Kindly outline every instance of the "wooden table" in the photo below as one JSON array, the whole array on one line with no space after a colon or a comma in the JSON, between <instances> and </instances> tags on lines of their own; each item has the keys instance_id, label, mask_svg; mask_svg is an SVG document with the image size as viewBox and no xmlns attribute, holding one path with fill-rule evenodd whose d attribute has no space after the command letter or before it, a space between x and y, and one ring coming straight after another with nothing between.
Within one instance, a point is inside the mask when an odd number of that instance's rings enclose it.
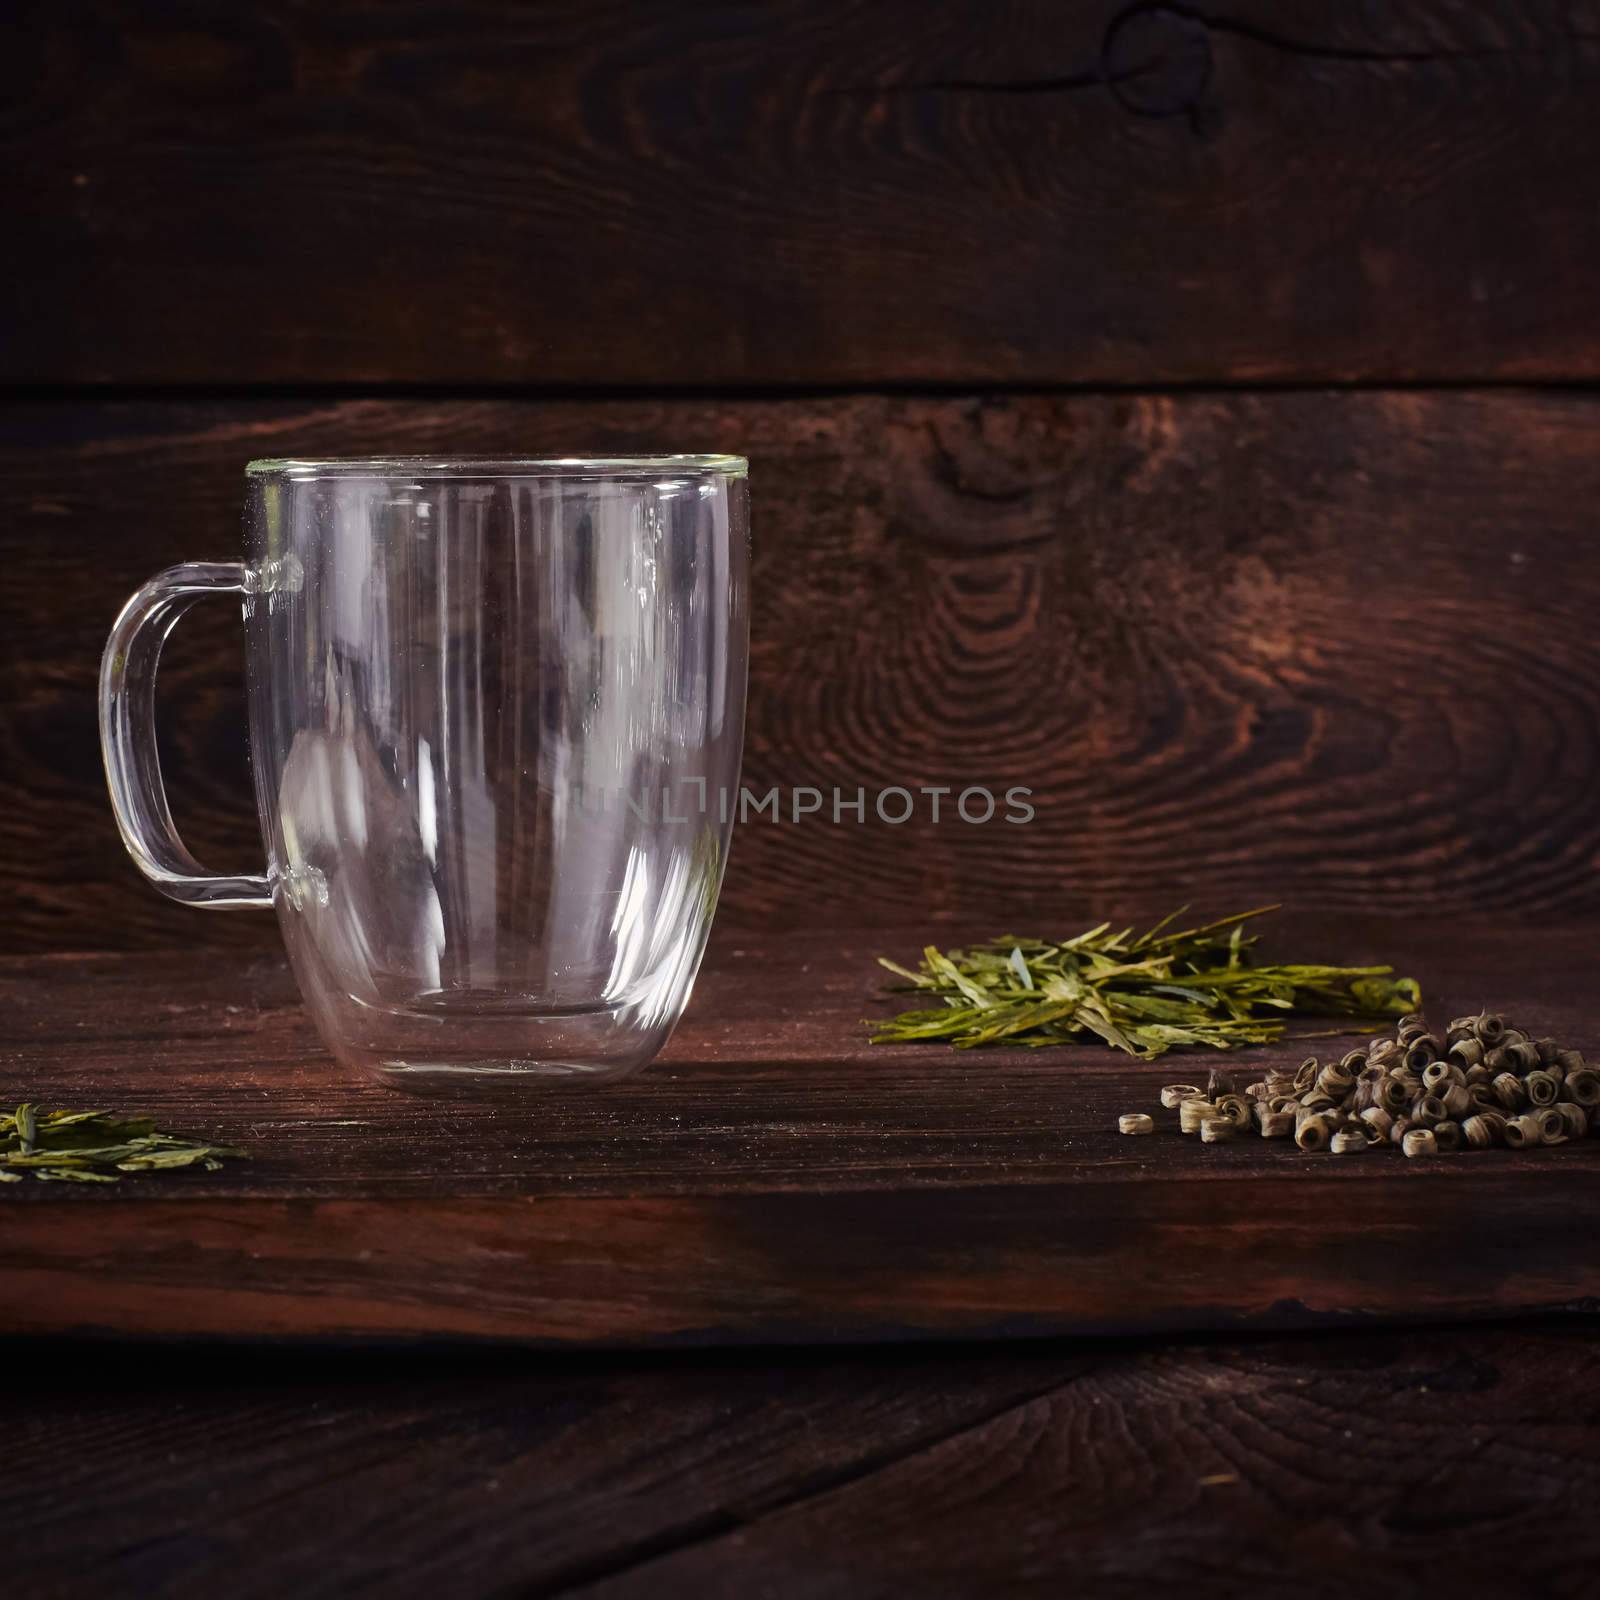
<instances>
[{"instance_id":1,"label":"wooden table","mask_svg":"<svg viewBox=\"0 0 1600 1600\"><path fill-rule=\"evenodd\" d=\"M1587 1593L1600 1543L1586 1509L1600 1483L1600 1356L1587 1310L1600 1290L1600 1246L1591 1222L1600 1140L1527 1155L1306 1157L1274 1145L1203 1148L1169 1130L1135 1141L1111 1132L1114 1116L1209 1063L1136 1064L1103 1052L981 1053L866 1047L858 1019L881 1011L870 955L908 940L793 934L718 940L689 1017L664 1058L634 1082L594 1093L538 1090L522 1104L408 1098L348 1080L319 1052L279 957L39 957L0 962L5 1078L43 1102L106 1103L249 1146L251 1161L103 1190L24 1184L0 1194L0 1325L12 1335L0 1509L15 1530L7 1568L26 1593L880 1594L1021 1591L1148 1594L1293 1576L1298 1590L1408 1594L1441 1581ZM1337 958L1407 948L1437 1010L1487 1002L1585 1045L1585 929L1451 926L1399 942L1392 927L1320 917L1281 936Z\"/></svg>"},{"instance_id":2,"label":"wooden table","mask_svg":"<svg viewBox=\"0 0 1600 1600\"><path fill-rule=\"evenodd\" d=\"M27 958L0 974L0 1006L14 1021L9 1066L40 1104L123 1106L252 1152L219 1172L93 1188L31 1183L10 1190L0 1269L0 1331L273 1337L457 1337L598 1346L827 1342L1334 1325L1386 1317L1478 1316L1552 1309L1600 1296L1600 1249L1588 1203L1600 1174L1600 1139L1526 1153L1415 1162L1388 1151L1314 1160L1285 1142L1254 1140L1220 1149L1182 1138L1156 1101L1159 1084L1209 1069L1190 1057L1145 1064L1110 1050L960 1052L941 1045L871 1047L861 1019L885 1011L873 949L914 947L910 938L798 934L723 938L690 1015L660 1062L630 1082L609 1087L536 1085L493 1101L409 1097L351 1077L319 1049L281 956ZM1588 1043L1579 932L1545 928L1518 935L1458 925L1420 949L1423 989L1451 1014L1484 998L1560 1039ZM1272 931L1280 946L1366 960L1404 944L1392 926L1315 918ZM1118 1112L1156 1111L1155 1137L1119 1137ZM1516 986L1498 969L1515 952Z\"/></svg>"}]
</instances>

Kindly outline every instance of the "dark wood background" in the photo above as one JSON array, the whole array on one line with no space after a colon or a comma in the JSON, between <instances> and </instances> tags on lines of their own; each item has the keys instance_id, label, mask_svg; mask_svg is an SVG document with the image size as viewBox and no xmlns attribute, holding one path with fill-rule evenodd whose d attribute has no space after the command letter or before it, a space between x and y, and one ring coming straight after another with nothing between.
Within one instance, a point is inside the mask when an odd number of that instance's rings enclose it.
<instances>
[{"instance_id":1,"label":"dark wood background","mask_svg":"<svg viewBox=\"0 0 1600 1600\"><path fill-rule=\"evenodd\" d=\"M0 1068L54 1071L63 1097L110 1095L140 1060L150 1101L268 1147L194 1187L27 1196L6 1244L12 1327L158 1326L170 1274L204 1290L258 1257L251 1229L282 1212L311 1329L339 1283L408 1253L407 1225L374 1224L378 1266L350 1250L337 1194L292 1185L341 1149L415 1177L408 1130L442 1143L474 1194L520 1194L548 1231L585 1212L571 1159L605 1169L622 1212L740 1160L782 1218L732 1260L770 1275L817 1251L819 1283L908 1218L891 1271L863 1256L854 1280L970 1330L1016 1231L878 1203L872 1172L958 1211L984 1160L1037 1209L1040 1248L1095 1246L1057 1197L1075 1161L1129 1174L1165 1147L1108 1132L1133 1080L1030 1059L991 1072L862 1046L868 952L942 916L984 933L1003 920L1273 899L1366 917L1452 1001L1466 985L1581 1031L1600 845L1600 317L1600 0L1219 0L1164 6L1117 0L11 0L0 29L0 952L9 956ZM8 1576L37 1594L620 1594L1095 1594L1592 1593L1599 1557L1600 1379L1590 1318L1561 1325L866 1353L582 1358L431 1346L392 1353L8 1344L10 1445L0 1456ZM98 761L93 688L103 638L122 599L163 564L236 550L241 466L257 454L735 449L753 457L755 580L749 783L1032 787L1031 826L746 826L735 845L707 981L683 1032L652 1075L559 1121L487 1118L365 1092L390 1133L340 1144L360 1086L335 1086L285 980L270 917L198 915L147 888L117 842ZM1281 1170L1254 1192L1208 1167L1190 1182L1282 1242L1322 1195L1296 1282L1330 1260L1424 1314L1563 1303L1587 1289L1585 1146L1507 1161L1497 1189L1449 1163ZM163 659L162 748L178 820L202 860L255 869L237 619L221 604L188 615ZM785 932L775 983L744 978L745 932L877 923L856 941ZM501 1256L459 1248L435 1282L492 1311ZM1276 1270L1258 1244L1201 1253L1187 1292ZM727 1294L727 1251L711 1236L677 1287ZM560 1247L603 1275L628 1248L606 1229ZM1177 1230L1184 1199L1142 1172L1123 1186ZM230 1255L183 1238L179 1209L231 1206L213 1225ZM635 1220L634 1244L657 1279L673 1265ZM939 1294L913 1280L941 1248L952 1256ZM60 950L150 951L132 963Z\"/></svg>"},{"instance_id":2,"label":"dark wood background","mask_svg":"<svg viewBox=\"0 0 1600 1600\"><path fill-rule=\"evenodd\" d=\"M14 239L0 293L0 870L8 950L270 943L269 918L201 916L159 900L127 863L110 821L95 741L93 684L102 638L121 599L162 564L236 549L240 467L261 453L732 448L753 457L756 577L748 774L751 784L1031 786L1032 825L745 826L735 847L722 914L733 925L993 916L1038 904L1063 917L1130 902L1288 898L1303 906L1576 915L1597 911L1600 425L1593 263L1600 258L1600 7L1591 0L1438 0L1406 7L1244 0L1202 12L1089 0L676 5L670 0L408 5L23 0L9 21L0 203ZM236 621L225 604L190 614L168 648L161 724L173 807L195 850L217 866L255 867Z\"/></svg>"},{"instance_id":3,"label":"dark wood background","mask_svg":"<svg viewBox=\"0 0 1600 1600\"><path fill-rule=\"evenodd\" d=\"M12 1346L13 1362L31 1375L7 1397L10 1432L29 1446L0 1454L0 1495L27 1534L8 1555L7 1574L26 1594L260 1599L358 1594L746 1600L750 1595L860 1600L1089 1594L1134 1600L1256 1595L1424 1600L1430 1595L1587 1596L1595 1592L1592 1504L1600 1485L1600 1350L1588 1326L1556 1325L1255 1340L1079 1341L1068 1351L1039 1348L568 1359L556 1364L445 1346L428 1357L326 1354L314 1368L279 1349L173 1350ZM60 1488L94 1483L95 1515Z\"/></svg>"}]
</instances>

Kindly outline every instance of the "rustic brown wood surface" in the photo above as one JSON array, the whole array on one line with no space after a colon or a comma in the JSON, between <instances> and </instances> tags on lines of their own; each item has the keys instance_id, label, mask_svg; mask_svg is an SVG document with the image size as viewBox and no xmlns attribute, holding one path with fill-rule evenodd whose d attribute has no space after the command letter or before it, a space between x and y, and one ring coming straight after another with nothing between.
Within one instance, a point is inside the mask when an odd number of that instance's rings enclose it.
<instances>
[{"instance_id":1,"label":"rustic brown wood surface","mask_svg":"<svg viewBox=\"0 0 1600 1600\"><path fill-rule=\"evenodd\" d=\"M546 1087L489 1103L412 1098L347 1078L318 1048L278 958L52 957L0 965L4 1091L11 1099L148 1110L170 1127L247 1146L249 1162L103 1189L29 1183L0 1191L0 1331L332 1336L435 1335L613 1345L818 1341L1360 1323L1387 1317L1462 1317L1565 1306L1600 1296L1600 1244L1588 1204L1600 1169L1600 1142L1414 1162L1387 1151L1337 1159L1258 1140L1217 1150L1180 1137L1167 1113L1158 1137L1119 1137L1117 1113L1155 1107L1157 1086L1208 1067L1187 1056L1144 1065L1106 1051L978 1052L867 1045L858 1019L882 1011L870 943L788 935L721 938L689 1017L662 1060L632 1083L585 1091ZM1434 918L1427 928L1320 918L1287 923L1281 946L1332 960L1413 951L1408 967L1446 1012L1488 1002L1581 1047L1596 1045L1586 994L1589 927L1500 930Z\"/></svg>"},{"instance_id":2,"label":"rustic brown wood surface","mask_svg":"<svg viewBox=\"0 0 1600 1600\"><path fill-rule=\"evenodd\" d=\"M1589 264L1600 254L1600 17L1570 0L1443 0L1381 9L1325 0L1231 0L1215 7L1129 5L1128 0L734 4L636 0L408 7L79 3L23 0L8 38L3 213L28 244L7 263L0 378L36 382L372 382L687 385L1594 377L1600 370Z\"/></svg>"},{"instance_id":3,"label":"rustic brown wood surface","mask_svg":"<svg viewBox=\"0 0 1600 1600\"><path fill-rule=\"evenodd\" d=\"M1422 1162L1118 1138L1112 1119L1208 1061L867 1048L857 1019L883 1012L870 957L950 935L1280 898L1334 909L1284 932L1295 950L1404 959L1443 1013L1489 1001L1600 1054L1586 960L1598 916L1600 408L1587 391L1404 387L1593 380L1600 372L1591 280L1600 238L1600 12L1590 0L1226 0L1222 5L606 0L395 6L20 0L3 31L0 198L13 235L0 301L0 1098L104 1102L249 1145L252 1161L98 1191L37 1184L0 1188L3 1581L26 1595L829 1596L1596 1593L1600 1249L1590 1215L1600 1143ZM161 564L236 549L240 466L250 455L464 449L486 452L730 448L754 457L756 590L748 776L751 786L1028 785L1040 809L1028 827L755 825L740 830L707 975L668 1055L633 1084L490 1103L409 1099L348 1079L319 1051L264 916L199 916L141 883L111 828L94 734L94 669L116 606ZM186 837L218 867L256 868L236 619L223 604L186 617L163 662L162 756ZM1006 1347L773 1352L735 1344L955 1339L1002 1336ZM1414 1324L1507 1315L1518 1329Z\"/></svg>"},{"instance_id":4,"label":"rustic brown wood surface","mask_svg":"<svg viewBox=\"0 0 1600 1600\"><path fill-rule=\"evenodd\" d=\"M1038 815L1026 825L967 826L923 800L907 825L821 820L741 828L723 899L726 925L913 921L940 911L999 917L1030 898L1062 913L1199 896L1233 905L1276 899L1385 911L1577 916L1600 911L1594 862L1600 850L1600 561L1600 407L1591 395L1345 393L1262 396L881 398L782 401L172 403L14 407L0 442L0 633L0 880L8 910L0 940L6 950L272 944L261 918L198 914L157 897L127 862L110 817L95 732L94 673L115 608L161 565L237 551L241 465L250 455L386 449L515 451L684 445L746 449L754 459L754 618L746 783L876 792L893 785L1031 787ZM179 822L202 861L252 871L261 859L245 756L240 626L228 603L196 607L173 633L162 668L163 761Z\"/></svg>"},{"instance_id":5,"label":"rustic brown wood surface","mask_svg":"<svg viewBox=\"0 0 1600 1600\"><path fill-rule=\"evenodd\" d=\"M12 1530L6 1580L18 1593L72 1600L103 1596L505 1596L886 1596L1295 1594L1308 1596L1591 1595L1600 1542L1592 1507L1600 1485L1600 1347L1589 1318L1574 1323L1229 1341L1095 1341L995 1350L610 1358L496 1355L445 1348L397 1355L11 1344L0 1498Z\"/></svg>"}]
</instances>

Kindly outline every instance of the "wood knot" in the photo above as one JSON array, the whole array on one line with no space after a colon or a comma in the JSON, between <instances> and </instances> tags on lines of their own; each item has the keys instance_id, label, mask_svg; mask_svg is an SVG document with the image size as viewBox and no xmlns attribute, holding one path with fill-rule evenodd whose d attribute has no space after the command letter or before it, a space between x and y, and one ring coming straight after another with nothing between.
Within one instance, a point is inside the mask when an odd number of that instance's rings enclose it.
<instances>
[{"instance_id":1,"label":"wood knot","mask_svg":"<svg viewBox=\"0 0 1600 1600\"><path fill-rule=\"evenodd\" d=\"M1100 64L1104 81L1120 104L1132 114L1149 117L1179 116L1195 109L1210 82L1213 68L1209 31L1202 17L1182 7L1141 2L1127 9L1112 21L1103 40Z\"/></svg>"}]
</instances>

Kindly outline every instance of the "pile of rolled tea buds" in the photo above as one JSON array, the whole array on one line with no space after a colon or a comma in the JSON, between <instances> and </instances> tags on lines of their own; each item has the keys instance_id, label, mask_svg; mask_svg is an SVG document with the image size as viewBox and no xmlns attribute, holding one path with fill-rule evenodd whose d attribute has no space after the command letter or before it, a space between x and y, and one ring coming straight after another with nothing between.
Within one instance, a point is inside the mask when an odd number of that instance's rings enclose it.
<instances>
[{"instance_id":1,"label":"pile of rolled tea buds","mask_svg":"<svg viewBox=\"0 0 1600 1600\"><path fill-rule=\"evenodd\" d=\"M1307 1058L1296 1071L1272 1070L1239 1093L1227 1071L1213 1070L1206 1087L1174 1083L1161 1089L1161 1105L1178 1111L1181 1130L1214 1144L1252 1133L1268 1138L1293 1138L1300 1150L1348 1154L1391 1143L1409 1157L1498 1146L1516 1149L1558 1144L1600 1131L1600 1072L1586 1064L1581 1054L1507 1026L1501 1016L1486 1013L1453 1021L1441 1039L1418 1013L1401 1019L1395 1037L1381 1037L1333 1062ZM1138 1113L1118 1119L1122 1133L1153 1132L1153 1119Z\"/></svg>"}]
</instances>

